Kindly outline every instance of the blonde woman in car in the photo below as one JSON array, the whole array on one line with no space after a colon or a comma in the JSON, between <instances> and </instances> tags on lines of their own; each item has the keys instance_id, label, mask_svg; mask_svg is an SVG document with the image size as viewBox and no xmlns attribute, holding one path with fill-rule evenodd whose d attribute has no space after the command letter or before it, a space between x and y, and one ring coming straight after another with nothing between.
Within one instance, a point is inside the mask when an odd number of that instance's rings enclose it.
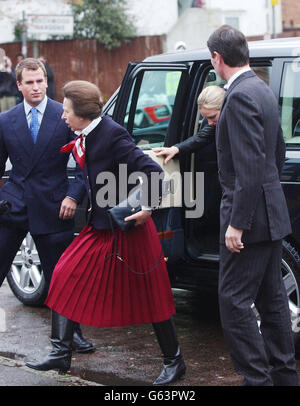
<instances>
[{"instance_id":1,"label":"blonde woman in car","mask_svg":"<svg viewBox=\"0 0 300 406\"><path fill-rule=\"evenodd\" d=\"M203 117L207 120L208 124L203 127L196 135L189 138L180 143L170 147L158 147L153 149L157 156L165 156L164 163L165 164L176 155L194 152L202 148L215 141L215 129L219 116L225 93L225 89L218 86L207 86L200 94L197 101L199 111Z\"/></svg>"}]
</instances>

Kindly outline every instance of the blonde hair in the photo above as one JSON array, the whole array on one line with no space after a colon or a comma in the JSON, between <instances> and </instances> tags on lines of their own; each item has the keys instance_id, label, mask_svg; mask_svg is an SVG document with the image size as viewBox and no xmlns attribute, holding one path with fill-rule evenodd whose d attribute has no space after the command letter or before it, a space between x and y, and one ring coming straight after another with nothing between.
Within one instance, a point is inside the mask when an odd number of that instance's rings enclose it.
<instances>
[{"instance_id":1,"label":"blonde hair","mask_svg":"<svg viewBox=\"0 0 300 406\"><path fill-rule=\"evenodd\" d=\"M222 88L218 86L209 86L202 90L202 91L199 96L197 101L199 109L206 108L204 109L220 110L222 105L225 94L225 90Z\"/></svg>"}]
</instances>

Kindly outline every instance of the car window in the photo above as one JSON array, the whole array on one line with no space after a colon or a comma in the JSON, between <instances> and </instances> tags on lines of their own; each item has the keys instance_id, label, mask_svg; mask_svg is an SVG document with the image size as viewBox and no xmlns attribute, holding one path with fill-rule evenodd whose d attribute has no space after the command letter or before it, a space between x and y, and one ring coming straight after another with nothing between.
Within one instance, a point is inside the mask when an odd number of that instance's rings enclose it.
<instances>
[{"instance_id":1,"label":"car window","mask_svg":"<svg viewBox=\"0 0 300 406\"><path fill-rule=\"evenodd\" d=\"M117 95L118 97L119 88L118 88L105 104L103 107L103 112L102 110L103 115L107 115L111 117L113 116L114 111L116 103Z\"/></svg>"},{"instance_id":2,"label":"car window","mask_svg":"<svg viewBox=\"0 0 300 406\"><path fill-rule=\"evenodd\" d=\"M209 86L218 86L223 87L226 83L226 81L221 78L216 72L214 69L211 69L206 76L204 84L203 89ZM198 111L195 128L194 134L196 134L201 127L206 123L207 125L207 122L203 117L200 112L201 111Z\"/></svg>"},{"instance_id":3,"label":"car window","mask_svg":"<svg viewBox=\"0 0 300 406\"><path fill-rule=\"evenodd\" d=\"M270 66L251 66L251 68L261 80L263 80L268 86L270 81L270 76L272 67Z\"/></svg>"},{"instance_id":4,"label":"car window","mask_svg":"<svg viewBox=\"0 0 300 406\"><path fill-rule=\"evenodd\" d=\"M226 83L226 81L222 79L221 78L216 72L214 69L211 69L208 73L206 77L205 82L203 88L205 88L209 86L218 86L223 87Z\"/></svg>"},{"instance_id":5,"label":"car window","mask_svg":"<svg viewBox=\"0 0 300 406\"><path fill-rule=\"evenodd\" d=\"M216 72L213 68L208 73L205 81L204 88L208 86L214 85L215 86L219 86L223 87L226 83L226 81L221 78ZM268 86L269 84L270 74L271 70L271 66L251 66L251 68L259 78L263 80Z\"/></svg>"},{"instance_id":6,"label":"car window","mask_svg":"<svg viewBox=\"0 0 300 406\"><path fill-rule=\"evenodd\" d=\"M155 70L143 71L142 77L136 77L133 85L127 106L124 122L124 127L129 128L129 116L132 115L132 109L134 109L132 134L135 142L141 149L147 149L159 146L163 146L164 144L173 110L174 103L182 73L181 71ZM132 105L136 101L136 105Z\"/></svg>"},{"instance_id":7,"label":"car window","mask_svg":"<svg viewBox=\"0 0 300 406\"><path fill-rule=\"evenodd\" d=\"M211 69L208 73L205 80L204 84L203 89L209 86L218 86L223 87L226 83L226 81L224 80L218 75L214 69ZM271 70L271 66L251 66L251 69L255 72L257 76L261 79L268 85L269 85L270 76ZM201 127L201 126L208 122L204 121L202 115L198 111L196 126L195 124L195 128L194 135Z\"/></svg>"},{"instance_id":8,"label":"car window","mask_svg":"<svg viewBox=\"0 0 300 406\"><path fill-rule=\"evenodd\" d=\"M299 72L291 61L291 63L288 62L284 64L283 75L280 92L280 104L281 124L285 141L288 144L300 144L300 89Z\"/></svg>"}]
</instances>

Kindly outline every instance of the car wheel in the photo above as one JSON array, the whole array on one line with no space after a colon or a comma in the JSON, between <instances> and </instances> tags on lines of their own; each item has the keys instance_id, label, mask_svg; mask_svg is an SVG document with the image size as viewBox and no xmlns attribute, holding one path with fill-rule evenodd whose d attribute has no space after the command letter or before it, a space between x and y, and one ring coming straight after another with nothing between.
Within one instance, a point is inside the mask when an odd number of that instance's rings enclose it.
<instances>
[{"instance_id":1,"label":"car wheel","mask_svg":"<svg viewBox=\"0 0 300 406\"><path fill-rule=\"evenodd\" d=\"M45 282L40 261L32 236L28 233L23 241L21 246L14 260L10 271L7 276L7 280L10 287L15 296L24 304L30 306L42 306L45 300L47 293L45 289Z\"/></svg>"},{"instance_id":2,"label":"car wheel","mask_svg":"<svg viewBox=\"0 0 300 406\"><path fill-rule=\"evenodd\" d=\"M296 249L291 245L285 241L283 241L283 251L281 268L282 272L283 279L287 294L288 298L289 306L291 317L292 327L294 334L296 346L299 352L300 349L300 321L299 317L300 313L299 311L300 307L300 257Z\"/></svg>"},{"instance_id":3,"label":"car wheel","mask_svg":"<svg viewBox=\"0 0 300 406\"><path fill-rule=\"evenodd\" d=\"M300 302L300 257L296 249L291 246L290 244L283 240L283 249L281 265L281 269L283 280L287 295L291 318L292 328L294 335L294 339L296 347L300 354L300 320L299 316L300 314L299 310ZM253 303L252 308L257 318L258 326L260 326L260 318L259 314Z\"/></svg>"}]
</instances>

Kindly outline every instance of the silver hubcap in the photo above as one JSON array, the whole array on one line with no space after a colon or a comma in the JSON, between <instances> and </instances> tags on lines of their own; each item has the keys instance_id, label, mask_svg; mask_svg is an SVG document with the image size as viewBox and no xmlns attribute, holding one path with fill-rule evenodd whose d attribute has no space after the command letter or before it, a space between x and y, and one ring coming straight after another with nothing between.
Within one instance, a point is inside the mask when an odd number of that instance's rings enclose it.
<instances>
[{"instance_id":1,"label":"silver hubcap","mask_svg":"<svg viewBox=\"0 0 300 406\"><path fill-rule=\"evenodd\" d=\"M299 291L297 282L292 271L290 267L286 261L282 260L282 274L285 287L287 293L290 312L291 316L292 326L294 332L299 332L298 321L299 323L299 307L300 303L299 300Z\"/></svg>"},{"instance_id":2,"label":"silver hubcap","mask_svg":"<svg viewBox=\"0 0 300 406\"><path fill-rule=\"evenodd\" d=\"M23 241L21 246L15 258L11 268L11 274L15 283L19 289L25 293L30 294L34 293L39 287L42 279L42 272L39 257L33 240L29 232Z\"/></svg>"},{"instance_id":3,"label":"silver hubcap","mask_svg":"<svg viewBox=\"0 0 300 406\"><path fill-rule=\"evenodd\" d=\"M291 317L292 328L294 333L299 333L300 329L298 325L300 320L299 319L299 304L300 306L299 297L299 291L297 282L291 269L287 262L282 259L281 266L282 276L288 299L289 308ZM253 303L251 307L254 312L257 319L258 325L260 328L260 316L254 304Z\"/></svg>"}]
</instances>

